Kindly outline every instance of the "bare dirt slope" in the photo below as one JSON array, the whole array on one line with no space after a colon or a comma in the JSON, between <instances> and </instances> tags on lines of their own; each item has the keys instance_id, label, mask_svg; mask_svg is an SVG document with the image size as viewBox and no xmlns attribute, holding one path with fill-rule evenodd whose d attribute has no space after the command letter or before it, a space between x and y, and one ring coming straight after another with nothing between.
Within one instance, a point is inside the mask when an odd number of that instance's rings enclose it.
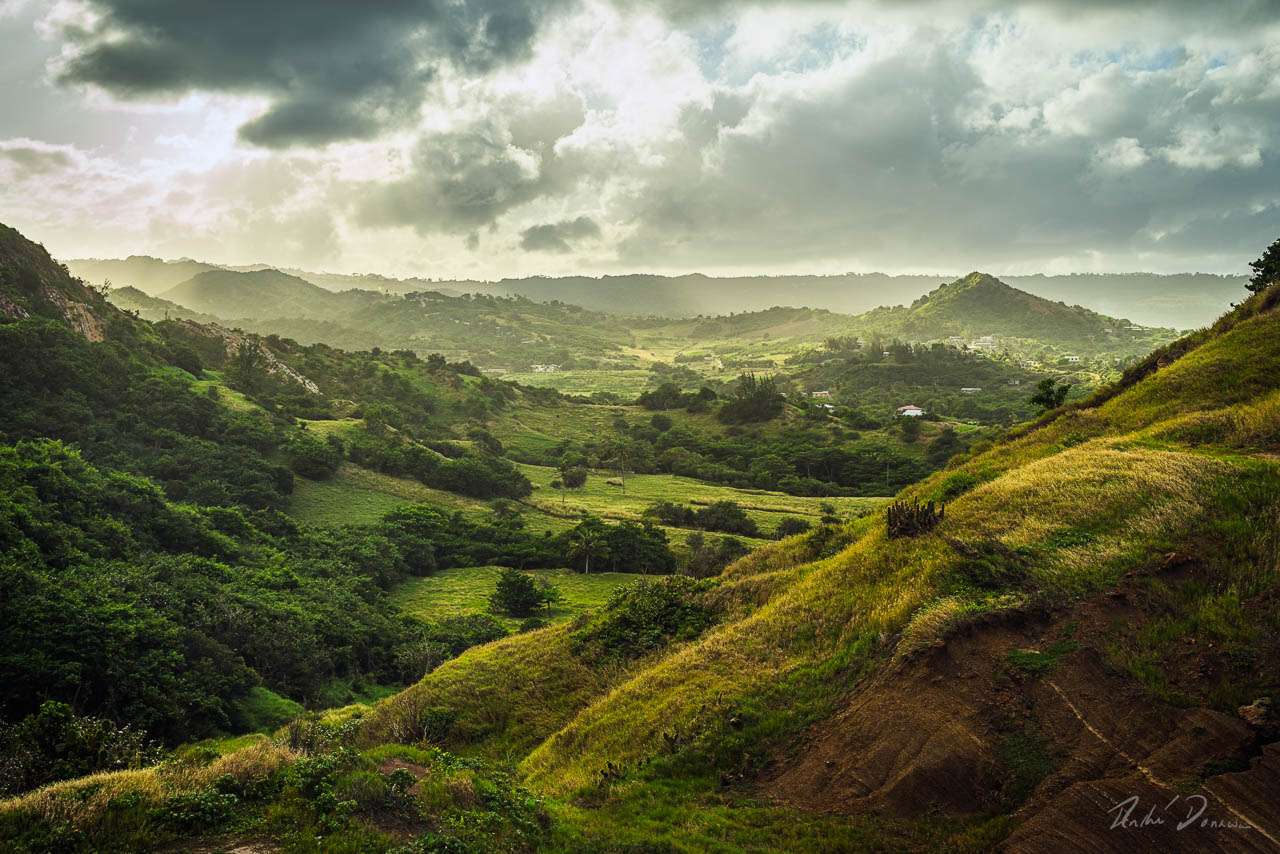
<instances>
[{"instance_id":1,"label":"bare dirt slope","mask_svg":"<svg viewBox=\"0 0 1280 854\"><path fill-rule=\"evenodd\" d=\"M997 849L1003 852L1280 852L1280 748L1273 725L1262 714L1253 721L1201 707L1179 708L1157 701L1129 676L1107 663L1102 652L1118 627L1140 624L1150 616L1137 576L1117 588L1058 611L996 613L966 627L937 646L896 662L850 700L842 712L814 728L804 749L766 775L761 793L796 808L833 813L881 812L908 818L934 812L954 816L972 816L1017 807L1018 828ZM1225 679L1227 668L1214 651L1189 645L1178 672L1188 682ZM1153 571L1176 584L1198 577L1197 567L1177 555ZM1039 653L1028 667L1011 661L1010 652Z\"/></svg>"}]
</instances>

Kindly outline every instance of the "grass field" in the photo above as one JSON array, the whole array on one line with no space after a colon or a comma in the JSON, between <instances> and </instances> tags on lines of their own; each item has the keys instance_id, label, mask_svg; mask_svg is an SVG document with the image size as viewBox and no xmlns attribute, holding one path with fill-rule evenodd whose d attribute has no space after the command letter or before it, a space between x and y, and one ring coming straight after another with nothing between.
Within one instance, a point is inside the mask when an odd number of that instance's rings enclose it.
<instances>
[{"instance_id":1,"label":"grass field","mask_svg":"<svg viewBox=\"0 0 1280 854\"><path fill-rule=\"evenodd\" d=\"M485 612L502 567L482 566L441 570L432 576L408 580L392 594L392 600L406 613L428 620ZM586 575L566 569L529 570L535 578L549 580L565 599L544 615L552 623L564 622L603 604L616 587L632 584L645 576L636 574L605 572ZM521 621L499 615L499 619L508 629L515 630Z\"/></svg>"},{"instance_id":2,"label":"grass field","mask_svg":"<svg viewBox=\"0 0 1280 854\"><path fill-rule=\"evenodd\" d=\"M301 477L296 478L290 506L290 516L314 524L371 524L391 509L406 503L423 503L477 515L488 514L485 503L448 492L429 488L414 480L394 477L365 469L345 461L329 480L317 481Z\"/></svg>"},{"instance_id":3,"label":"grass field","mask_svg":"<svg viewBox=\"0 0 1280 854\"><path fill-rule=\"evenodd\" d=\"M886 499L862 497L813 498L759 490L742 490L672 475L627 475L625 495L620 486L610 485L607 481L618 477L611 473L592 473L581 490L569 490L564 496L549 486L559 475L554 468L520 464L521 469L537 489L524 503L537 509L556 514L590 512L611 520L638 519L646 508L659 500L701 506L723 500L737 502L759 526L764 534L770 535L781 519L792 516L804 518L814 525L823 514L822 505L828 503L835 507L835 515L846 519L864 515L882 504Z\"/></svg>"},{"instance_id":4,"label":"grass field","mask_svg":"<svg viewBox=\"0 0 1280 854\"><path fill-rule=\"evenodd\" d=\"M653 375L648 370L631 369L627 370L570 370L551 373L504 373L499 378L529 386L550 387L567 394L589 395L595 392L607 392L631 398L652 387L649 381Z\"/></svg>"},{"instance_id":5,"label":"grass field","mask_svg":"<svg viewBox=\"0 0 1280 854\"><path fill-rule=\"evenodd\" d=\"M796 516L815 524L823 514L822 505L829 502L841 518L862 516L880 506L886 499L854 497L820 498L799 497L775 492L736 489L671 475L627 475L625 495L620 487L606 483L617 475L606 472L593 472L582 490L570 490L563 496L549 484L559 476L554 468L522 464L518 466L536 487L533 495L521 502L525 523L533 531L560 531L573 527L586 512L614 521L640 519L645 508L661 500L701 506L722 500L736 501L768 537L784 517ZM317 481L297 477L289 511L296 520L323 525L372 524L388 511L405 503L421 503L463 513L474 520L486 517L491 512L486 502L427 487L416 481L378 473L344 462L329 480ZM683 542L690 532L681 528L664 528L673 542ZM753 546L764 540L743 538Z\"/></svg>"}]
</instances>

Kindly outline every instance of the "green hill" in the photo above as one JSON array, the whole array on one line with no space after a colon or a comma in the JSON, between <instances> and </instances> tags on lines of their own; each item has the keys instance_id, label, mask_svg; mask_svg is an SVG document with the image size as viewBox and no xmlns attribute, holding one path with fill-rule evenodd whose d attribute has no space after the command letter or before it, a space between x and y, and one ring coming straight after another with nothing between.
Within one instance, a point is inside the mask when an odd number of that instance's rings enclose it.
<instances>
[{"instance_id":1,"label":"green hill","mask_svg":"<svg viewBox=\"0 0 1280 854\"><path fill-rule=\"evenodd\" d=\"M1108 317L1082 307L1053 302L1013 288L989 275L975 272L963 278L942 286L919 298L908 307L882 307L858 316L851 321L850 329L864 336L876 335L915 341L933 341L956 337L971 343L987 335L1007 347L1010 340L1077 353L1089 354L1146 344L1146 350L1173 337L1174 331L1140 327L1126 319Z\"/></svg>"},{"instance_id":2,"label":"green hill","mask_svg":"<svg viewBox=\"0 0 1280 854\"><path fill-rule=\"evenodd\" d=\"M158 295L164 299L196 311L225 318L298 318L331 317L350 304L351 299L342 297L299 278L270 269L247 272L239 272L219 269L202 272ZM376 295L368 292L363 301L377 300Z\"/></svg>"}]
</instances>

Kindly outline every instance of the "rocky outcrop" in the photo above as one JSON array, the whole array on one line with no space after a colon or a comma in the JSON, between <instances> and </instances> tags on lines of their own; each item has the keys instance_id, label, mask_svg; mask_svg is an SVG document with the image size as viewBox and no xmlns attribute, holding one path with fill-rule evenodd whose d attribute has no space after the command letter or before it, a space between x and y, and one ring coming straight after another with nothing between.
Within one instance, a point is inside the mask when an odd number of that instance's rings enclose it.
<instances>
[{"instance_id":1,"label":"rocky outcrop","mask_svg":"<svg viewBox=\"0 0 1280 854\"><path fill-rule=\"evenodd\" d=\"M298 384L311 394L320 394L320 389L314 382L280 360L257 336L230 329L215 323L202 324L186 319L175 321L184 336L220 340L227 360L245 346L256 347L263 355L268 373Z\"/></svg>"}]
</instances>

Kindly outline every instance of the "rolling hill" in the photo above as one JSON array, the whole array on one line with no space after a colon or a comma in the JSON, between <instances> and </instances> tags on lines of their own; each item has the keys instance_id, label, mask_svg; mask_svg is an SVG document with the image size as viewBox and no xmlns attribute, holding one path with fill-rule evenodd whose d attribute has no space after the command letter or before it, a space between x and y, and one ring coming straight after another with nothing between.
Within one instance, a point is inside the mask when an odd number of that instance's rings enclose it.
<instances>
[{"instance_id":1,"label":"rolling hill","mask_svg":"<svg viewBox=\"0 0 1280 854\"><path fill-rule=\"evenodd\" d=\"M272 269L244 272L216 269L200 273L159 294L161 298L195 311L226 318L328 318L378 299L376 294L365 292L336 294L297 277Z\"/></svg>"},{"instance_id":2,"label":"rolling hill","mask_svg":"<svg viewBox=\"0 0 1280 854\"><path fill-rule=\"evenodd\" d=\"M189 260L167 261L152 257L135 255L124 259L79 259L68 261L67 266L72 274L96 285L111 282L114 287L131 286L150 296L156 296L184 281L204 272L221 269L220 265Z\"/></svg>"},{"instance_id":3,"label":"rolling hill","mask_svg":"<svg viewBox=\"0 0 1280 854\"><path fill-rule=\"evenodd\" d=\"M1175 331L1142 328L1127 319L1108 317L1082 307L1053 302L1012 287L988 274L976 272L938 288L914 301L909 307L882 307L855 317L849 327L864 336L874 335L919 341L941 340L953 336L972 341L982 336L1029 341L1055 348L1090 353L1157 336L1172 337Z\"/></svg>"},{"instance_id":4,"label":"rolling hill","mask_svg":"<svg viewBox=\"0 0 1280 854\"><path fill-rule=\"evenodd\" d=\"M1280 632L1274 603L1279 592L1280 406L1275 378L1280 367L1280 288L1271 288L1201 334L1154 354L1115 387L1054 414L907 490L902 498L947 501L946 515L929 532L893 537L882 518L762 548L729 569L715 590L692 598L720 614L714 628L604 678L580 670L582 634L565 627L510 640L463 657L367 715L360 739L379 744L411 731L413 710L435 705L456 710L460 724L444 742L453 750L520 754L520 774L539 793L575 800L602 790L586 826L625 838L625 824L648 798L668 806L724 789L809 812L847 814L849 839L878 831L908 847L917 815L936 814L956 820L945 844L962 850L1043 851L1265 851L1280 840L1280 733L1267 705L1280 689ZM1157 809L1198 792L1219 824L1176 833L1171 825L1111 831L1108 809L1132 795ZM669 829L663 838L697 848L697 832ZM532 699L522 692L530 681L558 686ZM874 815L899 817L896 831L875 823ZM734 809L714 808L719 821L732 826Z\"/></svg>"}]
</instances>

